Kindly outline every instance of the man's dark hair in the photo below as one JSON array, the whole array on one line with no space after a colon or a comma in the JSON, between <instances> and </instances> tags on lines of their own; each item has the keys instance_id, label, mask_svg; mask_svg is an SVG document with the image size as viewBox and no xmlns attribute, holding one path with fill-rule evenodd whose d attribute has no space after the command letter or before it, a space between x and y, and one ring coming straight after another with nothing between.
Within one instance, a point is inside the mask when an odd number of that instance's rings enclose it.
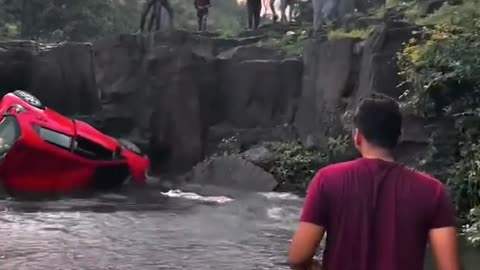
<instances>
[{"instance_id":1,"label":"man's dark hair","mask_svg":"<svg viewBox=\"0 0 480 270\"><path fill-rule=\"evenodd\" d=\"M372 94L361 99L354 116L354 125L364 136L369 143L376 146L388 149L393 149L397 144L401 134L402 118L398 102L388 96L381 94Z\"/></svg>"}]
</instances>

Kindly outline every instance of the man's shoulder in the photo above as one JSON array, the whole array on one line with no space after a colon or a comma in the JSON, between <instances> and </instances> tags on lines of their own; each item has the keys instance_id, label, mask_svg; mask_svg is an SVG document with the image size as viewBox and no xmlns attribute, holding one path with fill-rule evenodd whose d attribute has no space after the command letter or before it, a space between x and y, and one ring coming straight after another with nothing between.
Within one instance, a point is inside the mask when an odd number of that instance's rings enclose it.
<instances>
[{"instance_id":1,"label":"man's shoulder","mask_svg":"<svg viewBox=\"0 0 480 270\"><path fill-rule=\"evenodd\" d=\"M353 160L343 162L335 163L326 166L322 168L318 171L318 174L324 175L328 175L342 173L348 173L349 170L357 168L362 165L361 164L361 160L360 159L357 159Z\"/></svg>"},{"instance_id":2,"label":"man's shoulder","mask_svg":"<svg viewBox=\"0 0 480 270\"><path fill-rule=\"evenodd\" d=\"M320 169L317 174L317 177L328 178L333 178L340 179L344 175L351 175L352 171L354 171L357 173L365 169L365 164L363 163L361 158L353 160L344 162L335 163L328 165ZM441 181L431 175L424 172L419 171L413 168L399 164L397 164L397 173L404 177L433 187L441 188L445 185Z\"/></svg>"},{"instance_id":3,"label":"man's shoulder","mask_svg":"<svg viewBox=\"0 0 480 270\"><path fill-rule=\"evenodd\" d=\"M316 181L322 181L323 183L331 181L329 179L333 181L337 181L343 178L344 175L350 174L352 170L355 170L361 166L359 158L354 160L348 161L330 164L326 166L319 169L314 178L319 180Z\"/></svg>"},{"instance_id":4,"label":"man's shoulder","mask_svg":"<svg viewBox=\"0 0 480 270\"><path fill-rule=\"evenodd\" d=\"M444 184L438 179L431 175L425 172L419 171L415 169L407 167L404 167L405 171L410 174L410 175L414 180L433 187L439 188L443 188Z\"/></svg>"}]
</instances>

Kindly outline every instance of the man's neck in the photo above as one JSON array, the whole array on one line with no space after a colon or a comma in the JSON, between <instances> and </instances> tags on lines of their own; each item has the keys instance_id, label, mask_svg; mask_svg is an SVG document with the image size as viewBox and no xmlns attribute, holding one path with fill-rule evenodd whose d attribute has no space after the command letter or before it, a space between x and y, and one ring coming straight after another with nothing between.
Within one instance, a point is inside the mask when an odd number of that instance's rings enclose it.
<instances>
[{"instance_id":1,"label":"man's neck","mask_svg":"<svg viewBox=\"0 0 480 270\"><path fill-rule=\"evenodd\" d=\"M362 157L368 159L380 159L385 161L394 162L395 160L395 159L392 154L388 151L383 150L379 150L375 149L375 150L368 151L364 153L362 153Z\"/></svg>"}]
</instances>

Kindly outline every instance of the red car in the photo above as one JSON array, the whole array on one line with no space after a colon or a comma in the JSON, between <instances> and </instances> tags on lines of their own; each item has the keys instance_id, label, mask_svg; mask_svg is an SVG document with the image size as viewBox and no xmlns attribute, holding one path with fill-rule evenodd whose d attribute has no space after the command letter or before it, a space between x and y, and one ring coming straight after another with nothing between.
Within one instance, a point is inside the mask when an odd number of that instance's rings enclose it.
<instances>
[{"instance_id":1,"label":"red car","mask_svg":"<svg viewBox=\"0 0 480 270\"><path fill-rule=\"evenodd\" d=\"M85 122L68 118L44 106L38 99L28 92L17 90L4 96L0 101L0 180L7 192L48 193L67 193L85 189L106 189L119 186L128 181L141 184L145 184L150 161L147 156L143 155L137 146L126 140L113 138L100 132Z\"/></svg>"}]
</instances>

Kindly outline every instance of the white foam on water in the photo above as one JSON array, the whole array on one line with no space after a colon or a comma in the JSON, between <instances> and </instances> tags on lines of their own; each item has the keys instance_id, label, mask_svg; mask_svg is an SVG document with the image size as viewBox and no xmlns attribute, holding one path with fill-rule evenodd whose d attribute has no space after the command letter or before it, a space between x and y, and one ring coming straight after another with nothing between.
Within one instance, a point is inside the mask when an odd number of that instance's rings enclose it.
<instances>
[{"instance_id":1,"label":"white foam on water","mask_svg":"<svg viewBox=\"0 0 480 270\"><path fill-rule=\"evenodd\" d=\"M233 201L233 199L225 196L202 196L198 194L191 192L184 192L180 190L176 189L178 190L171 190L167 192L162 192L162 194L169 197L178 198L182 198L186 199L193 200L208 202L213 202L223 204L223 203L227 203Z\"/></svg>"},{"instance_id":2,"label":"white foam on water","mask_svg":"<svg viewBox=\"0 0 480 270\"><path fill-rule=\"evenodd\" d=\"M276 206L278 207L272 207L267 209L267 216L272 219L279 220L298 220L298 218L301 212L301 208L293 207L280 207Z\"/></svg>"},{"instance_id":3,"label":"white foam on water","mask_svg":"<svg viewBox=\"0 0 480 270\"><path fill-rule=\"evenodd\" d=\"M276 220L268 225L271 227L287 230L294 230L298 224L299 217L300 213L300 209L287 207L288 208L282 207L273 207L267 209L267 217L272 220Z\"/></svg>"},{"instance_id":4,"label":"white foam on water","mask_svg":"<svg viewBox=\"0 0 480 270\"><path fill-rule=\"evenodd\" d=\"M267 216L270 218L277 220L282 220L283 218L283 212L284 212L282 207L275 207L267 209Z\"/></svg>"},{"instance_id":5,"label":"white foam on water","mask_svg":"<svg viewBox=\"0 0 480 270\"><path fill-rule=\"evenodd\" d=\"M268 199L287 200L301 200L302 198L294 194L285 192L265 192L260 194Z\"/></svg>"}]
</instances>

